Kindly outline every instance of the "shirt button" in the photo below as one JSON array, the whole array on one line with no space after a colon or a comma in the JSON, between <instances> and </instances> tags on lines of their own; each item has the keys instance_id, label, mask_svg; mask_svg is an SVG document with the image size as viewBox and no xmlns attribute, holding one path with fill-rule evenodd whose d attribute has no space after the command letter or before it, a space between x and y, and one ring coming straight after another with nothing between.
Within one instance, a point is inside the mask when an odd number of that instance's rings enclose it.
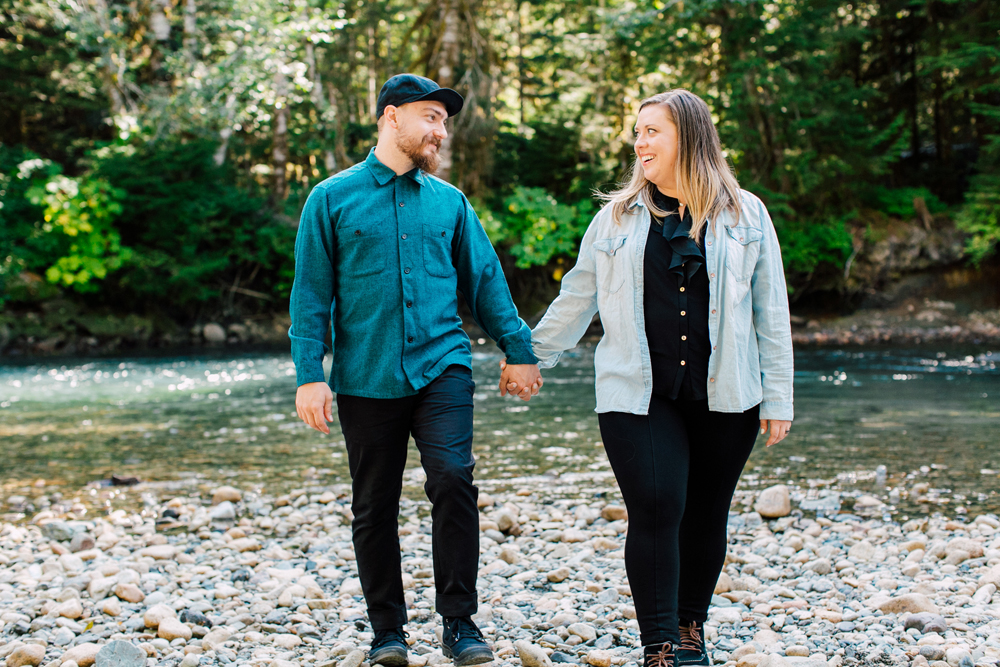
<instances>
[{"instance_id":1,"label":"shirt button","mask_svg":"<svg viewBox=\"0 0 1000 667\"><path fill-rule=\"evenodd\" d=\"M404 203L400 202L402 203L399 203L400 208L401 207L404 207Z\"/></svg>"},{"instance_id":2,"label":"shirt button","mask_svg":"<svg viewBox=\"0 0 1000 667\"><path fill-rule=\"evenodd\" d=\"M711 349L716 350L717 348L717 346L713 346L713 348Z\"/></svg>"},{"instance_id":3,"label":"shirt button","mask_svg":"<svg viewBox=\"0 0 1000 667\"><path fill-rule=\"evenodd\" d=\"M360 230L356 230L355 233L355 235L359 236L361 235L361 231Z\"/></svg>"},{"instance_id":4,"label":"shirt button","mask_svg":"<svg viewBox=\"0 0 1000 667\"><path fill-rule=\"evenodd\" d=\"M411 271L412 270L408 267L403 269L405 274L409 274Z\"/></svg>"},{"instance_id":5,"label":"shirt button","mask_svg":"<svg viewBox=\"0 0 1000 667\"><path fill-rule=\"evenodd\" d=\"M408 308L412 307L412 301L407 301L406 303L406 307Z\"/></svg>"},{"instance_id":6,"label":"shirt button","mask_svg":"<svg viewBox=\"0 0 1000 667\"><path fill-rule=\"evenodd\" d=\"M682 335L681 338L682 341L686 341L687 339L686 335Z\"/></svg>"},{"instance_id":7,"label":"shirt button","mask_svg":"<svg viewBox=\"0 0 1000 667\"><path fill-rule=\"evenodd\" d=\"M446 232L442 231L441 234L442 237L446 237Z\"/></svg>"},{"instance_id":8,"label":"shirt button","mask_svg":"<svg viewBox=\"0 0 1000 667\"><path fill-rule=\"evenodd\" d=\"M710 382L714 382L713 383L716 381L714 380L716 379L712 378L711 377Z\"/></svg>"},{"instance_id":9,"label":"shirt button","mask_svg":"<svg viewBox=\"0 0 1000 667\"><path fill-rule=\"evenodd\" d=\"M707 245L712 245L712 241L707 241Z\"/></svg>"},{"instance_id":10,"label":"shirt button","mask_svg":"<svg viewBox=\"0 0 1000 667\"><path fill-rule=\"evenodd\" d=\"M686 311L680 311L680 315L683 316L687 315L686 314Z\"/></svg>"},{"instance_id":11,"label":"shirt button","mask_svg":"<svg viewBox=\"0 0 1000 667\"><path fill-rule=\"evenodd\" d=\"M716 274L713 273L709 275L711 276L709 277L714 278Z\"/></svg>"},{"instance_id":12,"label":"shirt button","mask_svg":"<svg viewBox=\"0 0 1000 667\"><path fill-rule=\"evenodd\" d=\"M682 360L680 363L680 365L684 366L686 365L686 361Z\"/></svg>"},{"instance_id":13,"label":"shirt button","mask_svg":"<svg viewBox=\"0 0 1000 667\"><path fill-rule=\"evenodd\" d=\"M409 336L407 339L407 342L412 343L414 339L413 336Z\"/></svg>"},{"instance_id":14,"label":"shirt button","mask_svg":"<svg viewBox=\"0 0 1000 667\"><path fill-rule=\"evenodd\" d=\"M401 235L401 237L404 241L407 237L407 233L406 235L405 233Z\"/></svg>"},{"instance_id":15,"label":"shirt button","mask_svg":"<svg viewBox=\"0 0 1000 667\"><path fill-rule=\"evenodd\" d=\"M685 288L684 287L680 287L680 292L685 292Z\"/></svg>"},{"instance_id":16,"label":"shirt button","mask_svg":"<svg viewBox=\"0 0 1000 667\"><path fill-rule=\"evenodd\" d=\"M714 308L712 311L713 315L714 313L715 315L716 311Z\"/></svg>"}]
</instances>

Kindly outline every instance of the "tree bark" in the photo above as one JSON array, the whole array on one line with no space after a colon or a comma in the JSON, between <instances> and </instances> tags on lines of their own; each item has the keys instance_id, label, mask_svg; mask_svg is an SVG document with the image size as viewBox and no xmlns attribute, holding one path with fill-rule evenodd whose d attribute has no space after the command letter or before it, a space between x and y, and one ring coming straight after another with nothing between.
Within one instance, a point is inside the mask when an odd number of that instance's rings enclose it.
<instances>
[{"instance_id":1,"label":"tree bark","mask_svg":"<svg viewBox=\"0 0 1000 667\"><path fill-rule=\"evenodd\" d=\"M284 60L279 60L275 77L275 90L276 96L274 118L274 130L272 156L273 180L272 200L277 204L283 201L286 195L287 183L286 171L288 160L288 143L287 139L288 113L287 98L288 86L284 71Z\"/></svg>"},{"instance_id":2,"label":"tree bark","mask_svg":"<svg viewBox=\"0 0 1000 667\"><path fill-rule=\"evenodd\" d=\"M197 9L196 0L185 0L184 17L184 38L183 42L184 48L193 63L197 59L197 41L196 37L197 25Z\"/></svg>"},{"instance_id":3,"label":"tree bark","mask_svg":"<svg viewBox=\"0 0 1000 667\"><path fill-rule=\"evenodd\" d=\"M453 87L455 83L455 73L460 54L459 35L460 20L458 0L447 0L441 7L440 13L442 30L436 51L431 60L430 73L432 78L442 87ZM449 180L451 175L453 158L452 141L453 137L450 132L440 146L441 163L436 175L445 180Z\"/></svg>"}]
</instances>

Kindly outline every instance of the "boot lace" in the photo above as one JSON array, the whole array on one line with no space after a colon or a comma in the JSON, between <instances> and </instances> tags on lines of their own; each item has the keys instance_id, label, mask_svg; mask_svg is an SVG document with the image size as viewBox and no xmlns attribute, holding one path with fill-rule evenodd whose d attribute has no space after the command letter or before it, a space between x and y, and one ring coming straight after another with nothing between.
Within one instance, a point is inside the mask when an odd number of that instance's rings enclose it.
<instances>
[{"instance_id":1,"label":"boot lace","mask_svg":"<svg viewBox=\"0 0 1000 667\"><path fill-rule=\"evenodd\" d=\"M700 634L699 623L693 620L689 626L679 626L681 639L680 650L702 651L703 647L703 639Z\"/></svg>"},{"instance_id":2,"label":"boot lace","mask_svg":"<svg viewBox=\"0 0 1000 667\"><path fill-rule=\"evenodd\" d=\"M674 667L675 663L675 656L671 642L664 642L657 653L651 653L645 657L645 667Z\"/></svg>"}]
</instances>

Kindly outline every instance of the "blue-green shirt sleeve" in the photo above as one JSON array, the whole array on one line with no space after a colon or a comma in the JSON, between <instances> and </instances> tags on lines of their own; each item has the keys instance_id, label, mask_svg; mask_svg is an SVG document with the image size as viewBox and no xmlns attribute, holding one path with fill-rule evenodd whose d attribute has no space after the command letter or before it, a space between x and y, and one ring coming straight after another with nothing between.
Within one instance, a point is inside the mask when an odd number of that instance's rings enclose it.
<instances>
[{"instance_id":1,"label":"blue-green shirt sleeve","mask_svg":"<svg viewBox=\"0 0 1000 667\"><path fill-rule=\"evenodd\" d=\"M334 300L334 237L325 188L316 188L309 197L301 215L295 246L295 274L290 299L290 314L292 323L289 332L292 358L295 365L298 386L308 383L326 381L323 366L324 355L330 350L324 342L332 321Z\"/></svg>"},{"instance_id":2,"label":"blue-green shirt sleeve","mask_svg":"<svg viewBox=\"0 0 1000 667\"><path fill-rule=\"evenodd\" d=\"M453 253L458 279L458 287L465 299L477 324L493 339L504 353L508 364L536 364L537 360L532 351L530 328L518 315L498 258L479 219L471 205L463 194L462 199L463 205L456 231Z\"/></svg>"}]
</instances>

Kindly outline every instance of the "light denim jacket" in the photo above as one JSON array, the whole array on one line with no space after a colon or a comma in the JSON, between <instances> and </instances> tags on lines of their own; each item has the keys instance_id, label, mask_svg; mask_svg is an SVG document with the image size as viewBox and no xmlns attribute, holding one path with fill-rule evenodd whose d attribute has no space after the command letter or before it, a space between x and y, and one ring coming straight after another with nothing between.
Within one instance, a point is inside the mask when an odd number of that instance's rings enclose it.
<instances>
[{"instance_id":1,"label":"light denim jacket","mask_svg":"<svg viewBox=\"0 0 1000 667\"><path fill-rule=\"evenodd\" d=\"M760 403L760 419L793 420L793 358L787 292L777 235L764 205L756 196L742 190L742 213L734 226L733 214L727 212L705 230L706 268L709 274L709 331L712 350L709 361L707 393L710 411L740 413ZM564 351L576 346L595 314L599 312L605 333L595 351L597 411L647 414L652 393L652 372L643 311L643 257L652 216L640 201L624 214L619 225L614 220L611 206L605 206L594 218L584 236L576 265L562 280L560 293L532 333L532 347L542 369L554 366Z\"/></svg>"}]
</instances>

